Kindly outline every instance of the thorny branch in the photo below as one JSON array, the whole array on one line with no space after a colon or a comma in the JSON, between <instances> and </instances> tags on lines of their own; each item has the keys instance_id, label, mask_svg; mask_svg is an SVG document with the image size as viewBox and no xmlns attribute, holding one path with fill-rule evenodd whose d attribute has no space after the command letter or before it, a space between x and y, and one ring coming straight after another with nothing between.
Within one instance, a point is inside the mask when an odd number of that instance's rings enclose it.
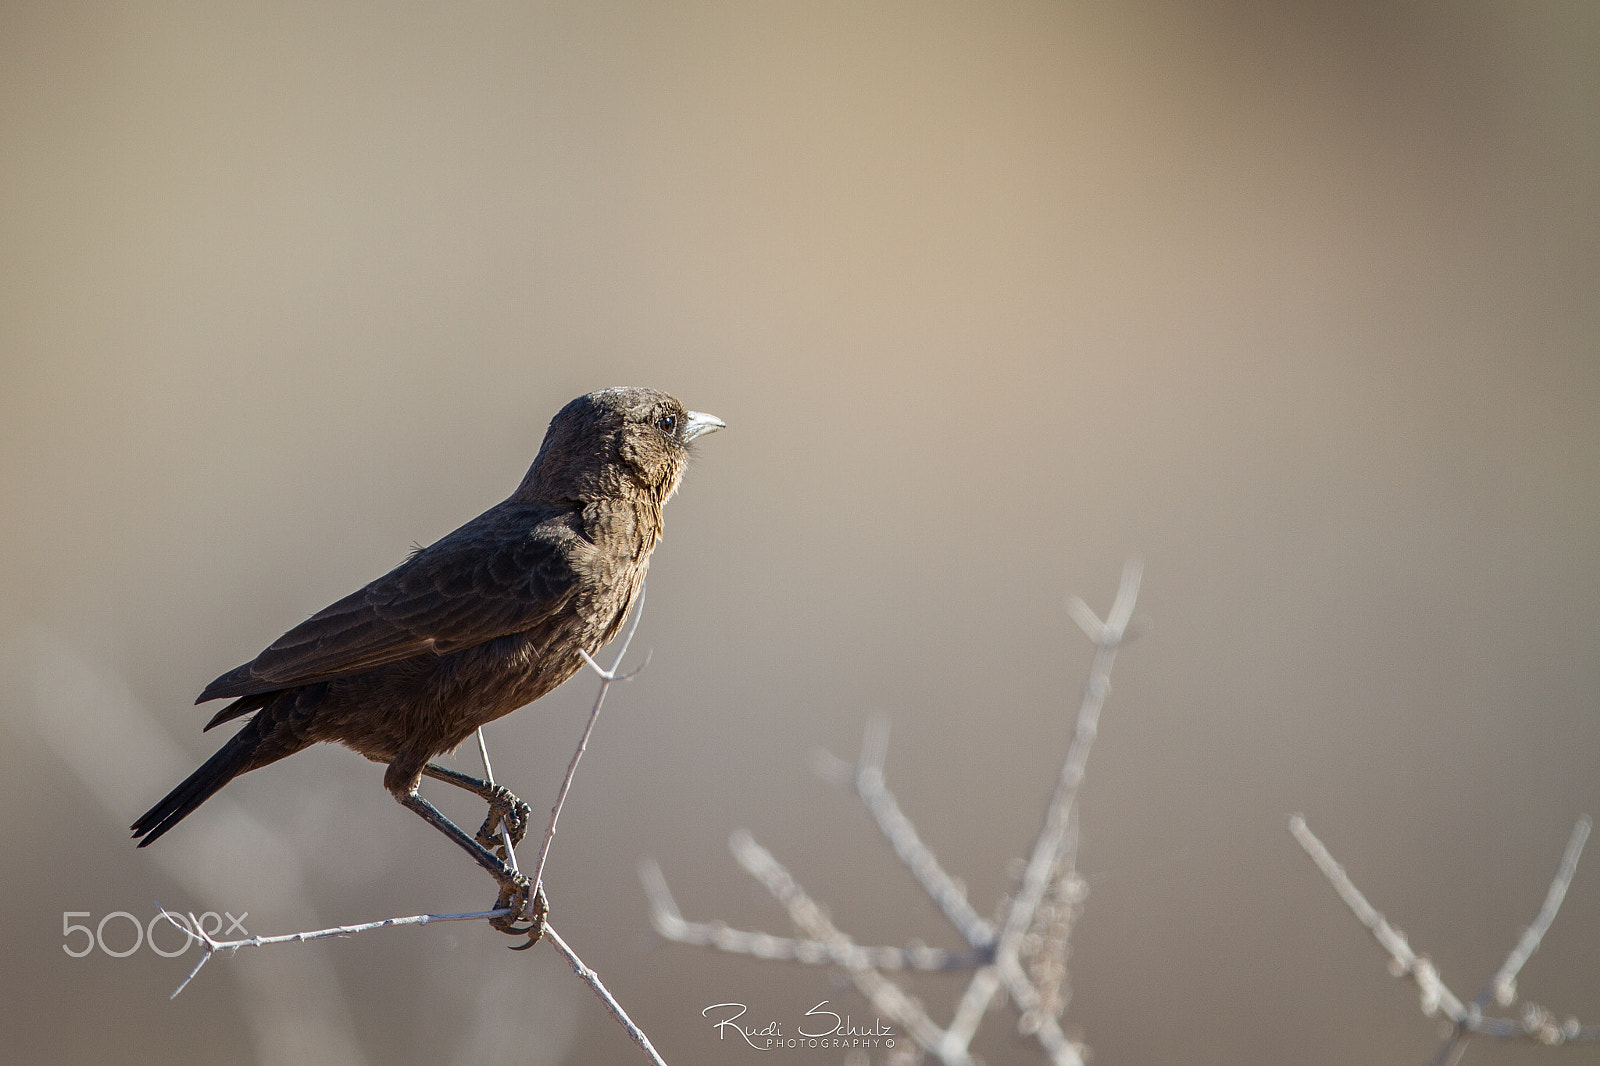
<instances>
[{"instance_id":1,"label":"thorny branch","mask_svg":"<svg viewBox=\"0 0 1600 1066\"><path fill-rule=\"evenodd\" d=\"M1433 1061L1437 1064L1457 1061L1471 1035L1484 1035L1502 1039L1523 1039L1551 1045L1577 1041L1588 1042L1600 1041L1600 1026L1584 1026L1574 1017L1559 1022L1551 1011L1535 1003L1525 1003L1519 1019L1486 1016L1483 1012L1492 995L1503 1009L1515 1003L1517 974L1536 949L1554 919L1573 876L1592 823L1586 815L1578 820L1539 914L1474 1001L1464 1004L1445 984L1432 960L1413 951L1405 936L1368 902L1324 844L1310 831L1303 816L1296 814L1290 818L1290 831L1350 909L1391 957L1390 971L1396 976L1408 977L1418 986L1423 1014L1431 1018L1442 1013L1454 1026Z\"/></svg>"},{"instance_id":2,"label":"thorny branch","mask_svg":"<svg viewBox=\"0 0 1600 1066\"><path fill-rule=\"evenodd\" d=\"M351 936L371 930L411 925L420 926L443 921L485 920L500 917L529 918L512 907L455 914L427 914L394 918L312 931L220 942L207 934L193 915L176 916L156 904L160 914L202 948L201 958L169 997L175 999L218 951L231 956L242 948ZM584 731L561 784L539 854L533 884L537 890L556 831L559 816L610 685L633 678L650 660L626 675L618 672L642 613L644 590L641 586L639 598L610 670L603 669L590 655L579 650L585 661L602 680ZM644 1032L633 1022L593 969L589 968L547 921L541 935L568 961L577 976L589 985L609 1012L656 1066L667 1066ZM505 821L500 825L507 861L513 870L520 869ZM488 783L494 783L486 742L481 729L476 734ZM538 894L530 891L530 899Z\"/></svg>"},{"instance_id":3,"label":"thorny branch","mask_svg":"<svg viewBox=\"0 0 1600 1066\"><path fill-rule=\"evenodd\" d=\"M1076 800L1107 692L1117 650L1127 639L1141 577L1141 563L1128 562L1111 611L1103 622L1076 596L1068 611L1097 647L1066 756L1038 833L1016 885L993 923L979 915L969 902L963 884L944 870L889 791L883 773L888 727L882 720L871 720L855 767L828 752L817 752L812 765L823 778L852 787L903 864L972 950L961 954L914 945L904 948L862 947L837 928L783 867L745 831L736 831L729 843L738 861L780 901L806 939L793 939L684 920L655 862L640 863L655 930L666 939L761 958L840 966L881 1014L898 1022L917 1045L949 1066L971 1062L969 1046L993 997L1003 988L1023 1013L1018 1029L1034 1038L1056 1066L1083 1066L1085 1049L1065 1036L1057 1020L1065 1005L1063 986L1069 935L1085 892L1075 867L1077 828ZM941 1029L914 1000L881 970L964 970L972 973L949 1027Z\"/></svg>"}]
</instances>

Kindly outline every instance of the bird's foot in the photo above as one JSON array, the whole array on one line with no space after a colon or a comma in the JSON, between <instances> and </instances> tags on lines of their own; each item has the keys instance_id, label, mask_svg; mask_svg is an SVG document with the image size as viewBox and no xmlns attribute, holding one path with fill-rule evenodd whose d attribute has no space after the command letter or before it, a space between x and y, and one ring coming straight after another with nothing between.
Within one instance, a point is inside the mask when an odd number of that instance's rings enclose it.
<instances>
[{"instance_id":1,"label":"bird's foot","mask_svg":"<svg viewBox=\"0 0 1600 1066\"><path fill-rule=\"evenodd\" d=\"M488 814L475 839L485 849L494 853L504 861L508 861L504 842L499 831L500 824L504 822L512 847L520 844L526 833L531 813L531 807L503 786L494 785L484 797L488 803Z\"/></svg>"},{"instance_id":2,"label":"bird's foot","mask_svg":"<svg viewBox=\"0 0 1600 1066\"><path fill-rule=\"evenodd\" d=\"M511 936L528 936L527 942L513 947L514 950L525 950L537 942L543 934L549 909L548 902L541 886L535 889L525 875L517 872L504 881L493 908L497 910L510 909L513 913L489 919L490 926ZM526 921L524 925L517 925L518 920Z\"/></svg>"}]
</instances>

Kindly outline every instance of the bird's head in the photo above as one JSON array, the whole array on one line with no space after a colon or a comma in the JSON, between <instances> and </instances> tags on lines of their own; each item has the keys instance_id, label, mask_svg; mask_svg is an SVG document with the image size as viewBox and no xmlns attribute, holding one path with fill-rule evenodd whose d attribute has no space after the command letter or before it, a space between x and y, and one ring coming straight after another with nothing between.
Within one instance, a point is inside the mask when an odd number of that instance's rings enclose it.
<instances>
[{"instance_id":1,"label":"bird's head","mask_svg":"<svg viewBox=\"0 0 1600 1066\"><path fill-rule=\"evenodd\" d=\"M522 498L554 500L589 500L608 497L643 496L663 504L676 490L687 463L689 442L726 425L715 416L688 410L670 394L647 388L617 387L590 393L571 401L552 419L539 453L515 496Z\"/></svg>"}]
</instances>

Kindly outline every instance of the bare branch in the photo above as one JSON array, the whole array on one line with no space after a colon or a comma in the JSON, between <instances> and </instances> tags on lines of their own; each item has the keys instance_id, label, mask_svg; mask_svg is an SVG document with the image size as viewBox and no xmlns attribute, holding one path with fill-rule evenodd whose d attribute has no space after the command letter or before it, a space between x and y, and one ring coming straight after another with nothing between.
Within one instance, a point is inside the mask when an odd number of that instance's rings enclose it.
<instances>
[{"instance_id":1,"label":"bare branch","mask_svg":"<svg viewBox=\"0 0 1600 1066\"><path fill-rule=\"evenodd\" d=\"M959 1003L947 1036L952 1046L968 1047L995 993L1004 985L1023 1012L1023 1029L1036 1034L1058 1064L1081 1063L1081 1050L1061 1034L1054 1020L1060 1000L1055 994L1063 977L1069 918L1055 948L1060 974L1048 997L1041 995L1017 959L1024 939L1035 924L1046 890L1069 876L1068 850L1075 847L1075 803L1106 695L1117 649L1126 637L1142 575L1142 562L1132 559L1126 566L1116 599L1104 623L1078 596L1069 600L1068 611L1098 648L1085 689L1072 741L1022 881L1005 911L1000 931L975 913L960 886L938 864L885 786L882 772L888 725L870 726L854 781L857 792L896 852L945 915L974 947L993 948L995 964L975 974ZM817 760L824 774L834 769L824 760Z\"/></svg>"},{"instance_id":2,"label":"bare branch","mask_svg":"<svg viewBox=\"0 0 1600 1066\"><path fill-rule=\"evenodd\" d=\"M483 728L481 726L476 729L475 733L484 768L484 781L491 785L495 785L495 780ZM521 873L506 821L502 818L499 827L508 865L516 872Z\"/></svg>"},{"instance_id":3,"label":"bare branch","mask_svg":"<svg viewBox=\"0 0 1600 1066\"><path fill-rule=\"evenodd\" d=\"M645 1034L631 1019L603 983L596 972L585 964L548 923L543 934L573 967L575 974L587 983L626 1032L657 1066L667 1066Z\"/></svg>"},{"instance_id":4,"label":"bare branch","mask_svg":"<svg viewBox=\"0 0 1600 1066\"><path fill-rule=\"evenodd\" d=\"M1302 815L1296 814L1290 818L1289 829L1349 908L1391 956L1391 973L1411 978L1420 989L1422 1013L1431 1017L1441 1012L1458 1027L1436 1055L1435 1063L1453 1062L1464 1046L1464 1036L1469 1033L1505 1039L1527 1039L1550 1045L1576 1041L1600 1042L1600 1026L1584 1026L1573 1017L1558 1022L1552 1012L1536 1004L1525 1004L1520 1020L1483 1016L1481 1003L1463 1004L1444 983L1432 961L1414 951L1405 938L1365 898L1320 840L1309 829ZM1588 828L1588 818L1580 821L1536 924L1541 935L1548 928L1572 875ZM1532 952L1531 948L1519 957L1524 942L1520 942L1502 969L1514 975Z\"/></svg>"},{"instance_id":5,"label":"bare branch","mask_svg":"<svg viewBox=\"0 0 1600 1066\"><path fill-rule=\"evenodd\" d=\"M976 912L967 899L965 888L942 868L886 785L882 769L887 749L888 721L882 715L869 718L863 741L861 758L853 772L844 761L821 749L812 762L819 775L852 787L896 853L931 899L974 949L990 949L995 941L995 927Z\"/></svg>"},{"instance_id":6,"label":"bare branch","mask_svg":"<svg viewBox=\"0 0 1600 1066\"><path fill-rule=\"evenodd\" d=\"M564 777L551 813L551 818L535 864L532 882L536 891L542 883L542 877L555 834L559 817L576 772L578 764L585 751L610 685L616 681L631 679L639 670L621 677L617 673L641 618L646 589L642 584L632 616L623 635L616 658L610 671L602 670L587 653L583 653L585 659L602 679L587 723ZM508 855L510 850L507 840Z\"/></svg>"},{"instance_id":7,"label":"bare branch","mask_svg":"<svg viewBox=\"0 0 1600 1066\"><path fill-rule=\"evenodd\" d=\"M1004 987L1021 1012L1020 1030L1037 1041L1056 1066L1083 1066L1084 1048L1064 1035L1056 1018L1064 1006L1068 941L1084 892L1074 864L1077 836L1076 799L1109 686L1109 677L1118 647L1131 638L1130 624L1141 578L1141 563L1132 559L1125 568L1114 605L1103 622L1076 597L1067 608L1097 647L1063 766L1019 885L1002 907L998 924L985 919L970 905L963 884L944 870L901 808L883 778L889 726L880 716L869 720L855 766L820 748L812 753L812 768L830 783L853 788L904 865L973 950L965 955L922 948L861 947L835 926L781 865L745 832L734 833L731 845L739 861L788 909L792 920L809 939L783 938L731 928L722 923L690 923L683 919L656 864L644 861L640 868L656 930L667 939L751 956L840 966L881 1013L900 1024L915 1043L946 1064L971 1062L969 1047L994 996ZM973 972L948 1029L939 1029L918 1004L879 971L894 969L967 969ZM1025 944L1035 974L1030 975L1021 956Z\"/></svg>"},{"instance_id":8,"label":"bare branch","mask_svg":"<svg viewBox=\"0 0 1600 1066\"><path fill-rule=\"evenodd\" d=\"M774 961L792 961L810 965L837 965L847 969L868 967L885 970L944 971L971 971L989 960L987 953L951 951L914 943L905 947L852 945L848 949L818 940L798 939L732 928L721 922L690 922L681 917L658 865L647 859L640 862L640 875L651 904L652 925L661 937L676 942Z\"/></svg>"},{"instance_id":9,"label":"bare branch","mask_svg":"<svg viewBox=\"0 0 1600 1066\"><path fill-rule=\"evenodd\" d=\"M1368 902L1324 845L1309 829L1302 815L1296 814L1290 818L1290 831L1321 871L1341 898L1394 961L1390 971L1397 976L1409 976L1420 989L1422 1012L1432 1018L1442 1009L1448 1018L1459 1023L1467 1018L1467 1008L1443 983L1431 961L1413 950L1403 934L1391 926L1385 917Z\"/></svg>"},{"instance_id":10,"label":"bare branch","mask_svg":"<svg viewBox=\"0 0 1600 1066\"><path fill-rule=\"evenodd\" d=\"M505 908L487 911L450 914L429 914L392 918L319 930L272 936L258 936L234 941L217 941L205 932L194 915L175 916L160 905L158 900L156 905L162 917L202 947L203 953L199 961L168 998L176 998L210 958L221 950L232 956L238 949L350 936L377 929L412 925L421 926L437 922L479 920L510 915L511 911Z\"/></svg>"},{"instance_id":11,"label":"bare branch","mask_svg":"<svg viewBox=\"0 0 1600 1066\"><path fill-rule=\"evenodd\" d=\"M1017 887L1003 911L995 950L997 981L993 972L980 971L973 979L957 1012L967 1024L959 1031L971 1037L973 1019L979 1018L1002 981L1026 1014L1037 1020L1039 997L1019 964L1014 964L1064 850L1073 808L1092 745L1097 735L1099 715L1110 687L1110 673L1133 612L1142 575L1142 562L1136 559L1127 562L1114 604L1102 623L1079 597L1069 602L1069 611L1098 648L1084 692L1072 740L1028 862Z\"/></svg>"},{"instance_id":12,"label":"bare branch","mask_svg":"<svg viewBox=\"0 0 1600 1066\"><path fill-rule=\"evenodd\" d=\"M947 1042L949 1047L965 1053L975 1035L985 1013L1003 982L999 965L992 962L978 971L969 981L955 1010L947 1032Z\"/></svg>"},{"instance_id":13,"label":"bare branch","mask_svg":"<svg viewBox=\"0 0 1600 1066\"><path fill-rule=\"evenodd\" d=\"M1553 921L1564 899L1591 828L1590 820L1586 815L1580 817L1574 827L1562 859L1540 911L1501 966L1475 997L1469 1011L1481 1012L1493 998L1502 1008L1509 1008L1516 1000L1516 976L1538 947ZM1459 1023L1441 1045L1433 1060L1433 1066L1454 1066L1464 1053L1470 1034L1468 1027Z\"/></svg>"},{"instance_id":14,"label":"bare branch","mask_svg":"<svg viewBox=\"0 0 1600 1066\"><path fill-rule=\"evenodd\" d=\"M825 913L772 855L757 844L747 831L737 829L730 838L730 847L740 865L761 883L783 905L798 928L812 938L832 946L845 955L855 946L848 936L835 927ZM846 967L846 971L858 988L878 1010L901 1026L918 1045L929 1050L948 1066L971 1066L972 1061L964 1049L945 1049L945 1035L928 1016L919 1003L871 967Z\"/></svg>"},{"instance_id":15,"label":"bare branch","mask_svg":"<svg viewBox=\"0 0 1600 1066\"><path fill-rule=\"evenodd\" d=\"M1475 1001L1480 1007L1486 1006L1491 995L1501 1007L1510 1007L1516 1000L1516 976L1537 949L1553 921L1565 897L1591 829L1591 820L1586 816L1580 816L1573 830L1557 872L1547 892L1546 898L1532 925L1527 928L1510 954Z\"/></svg>"},{"instance_id":16,"label":"bare branch","mask_svg":"<svg viewBox=\"0 0 1600 1066\"><path fill-rule=\"evenodd\" d=\"M1110 673L1136 600L1142 574L1142 563L1135 558L1126 565L1116 599L1105 623L1083 627L1099 645L1085 688L1072 740L1040 831L1016 893L1001 924L1001 945L1014 944L1028 928L1064 847L1069 820L1098 728L1098 718L1110 689ZM1075 598L1084 613L1089 609Z\"/></svg>"}]
</instances>

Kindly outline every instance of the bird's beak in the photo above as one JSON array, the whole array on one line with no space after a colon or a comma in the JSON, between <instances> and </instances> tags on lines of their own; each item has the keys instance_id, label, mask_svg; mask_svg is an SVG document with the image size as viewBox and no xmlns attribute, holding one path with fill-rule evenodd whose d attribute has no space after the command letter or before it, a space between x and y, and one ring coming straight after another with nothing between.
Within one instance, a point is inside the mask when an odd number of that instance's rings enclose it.
<instances>
[{"instance_id":1,"label":"bird's beak","mask_svg":"<svg viewBox=\"0 0 1600 1066\"><path fill-rule=\"evenodd\" d=\"M701 435L726 427L726 423L715 416L705 413L688 410L683 439L686 443Z\"/></svg>"}]
</instances>

